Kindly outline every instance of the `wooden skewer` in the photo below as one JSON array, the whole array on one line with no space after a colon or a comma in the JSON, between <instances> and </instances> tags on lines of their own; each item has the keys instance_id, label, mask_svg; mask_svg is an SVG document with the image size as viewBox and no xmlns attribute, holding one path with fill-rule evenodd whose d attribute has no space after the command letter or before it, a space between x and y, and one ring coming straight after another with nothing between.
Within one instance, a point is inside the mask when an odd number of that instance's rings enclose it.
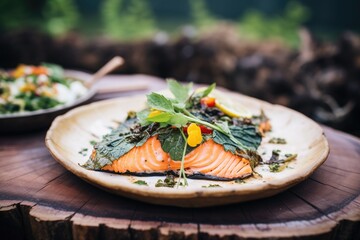
<instances>
[{"instance_id":1,"label":"wooden skewer","mask_svg":"<svg viewBox=\"0 0 360 240\"><path fill-rule=\"evenodd\" d=\"M103 77L114 70L119 67L124 63L124 59L122 57L118 56L117 56L113 58L101 68L94 74L90 81L86 82L85 85L89 88L93 87L94 84Z\"/></svg>"}]
</instances>

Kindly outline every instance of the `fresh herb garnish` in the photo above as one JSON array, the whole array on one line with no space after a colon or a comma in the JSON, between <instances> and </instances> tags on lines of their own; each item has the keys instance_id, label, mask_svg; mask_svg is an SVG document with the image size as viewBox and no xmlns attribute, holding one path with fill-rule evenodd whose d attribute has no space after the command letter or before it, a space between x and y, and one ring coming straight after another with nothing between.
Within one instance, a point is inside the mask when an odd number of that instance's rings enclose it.
<instances>
[{"instance_id":1,"label":"fresh herb garnish","mask_svg":"<svg viewBox=\"0 0 360 240\"><path fill-rule=\"evenodd\" d=\"M93 141L92 139L89 143L93 146L98 142L94 140Z\"/></svg>"},{"instance_id":2,"label":"fresh herb garnish","mask_svg":"<svg viewBox=\"0 0 360 240\"><path fill-rule=\"evenodd\" d=\"M273 150L272 155L269 161L265 162L268 164L269 164L269 170L272 172L279 172L283 170L288 167L289 162L297 158L297 154L285 154L284 157L286 158L281 158L280 155L281 151L279 150Z\"/></svg>"},{"instance_id":3,"label":"fresh herb garnish","mask_svg":"<svg viewBox=\"0 0 360 240\"><path fill-rule=\"evenodd\" d=\"M280 164L277 162L270 164L269 167L270 171L273 172L278 172L284 169L281 168L280 170Z\"/></svg>"},{"instance_id":4,"label":"fresh herb garnish","mask_svg":"<svg viewBox=\"0 0 360 240\"><path fill-rule=\"evenodd\" d=\"M269 142L269 143L276 144L286 144L287 143L285 139L283 138L276 138L274 137L270 139Z\"/></svg>"},{"instance_id":5,"label":"fresh herb garnish","mask_svg":"<svg viewBox=\"0 0 360 240\"><path fill-rule=\"evenodd\" d=\"M148 183L146 181L140 180L138 180L132 183L140 185L148 186Z\"/></svg>"},{"instance_id":6,"label":"fresh herb garnish","mask_svg":"<svg viewBox=\"0 0 360 240\"><path fill-rule=\"evenodd\" d=\"M163 180L159 179L155 185L155 187L167 187L172 188L176 185L177 181L176 183L175 178L173 175L167 175L165 179Z\"/></svg>"}]
</instances>

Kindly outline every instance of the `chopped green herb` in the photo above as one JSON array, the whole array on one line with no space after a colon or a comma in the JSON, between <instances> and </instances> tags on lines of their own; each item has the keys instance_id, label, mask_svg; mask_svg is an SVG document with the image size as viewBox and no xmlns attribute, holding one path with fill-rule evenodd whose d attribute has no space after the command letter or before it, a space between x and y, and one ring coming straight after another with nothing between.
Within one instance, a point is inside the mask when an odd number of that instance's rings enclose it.
<instances>
[{"instance_id":1,"label":"chopped green herb","mask_svg":"<svg viewBox=\"0 0 360 240\"><path fill-rule=\"evenodd\" d=\"M142 180L138 180L132 183L140 185L148 186L147 182Z\"/></svg>"},{"instance_id":2,"label":"chopped green herb","mask_svg":"<svg viewBox=\"0 0 360 240\"><path fill-rule=\"evenodd\" d=\"M78 153L84 156L88 155L87 154L88 148L84 148L82 149L78 152Z\"/></svg>"},{"instance_id":3,"label":"chopped green herb","mask_svg":"<svg viewBox=\"0 0 360 240\"><path fill-rule=\"evenodd\" d=\"M233 182L241 184L246 183L243 179L237 179Z\"/></svg>"},{"instance_id":4,"label":"chopped green herb","mask_svg":"<svg viewBox=\"0 0 360 240\"><path fill-rule=\"evenodd\" d=\"M207 186L202 186L202 188L207 188L220 187L220 188L222 187L218 184L210 184Z\"/></svg>"},{"instance_id":5,"label":"chopped green herb","mask_svg":"<svg viewBox=\"0 0 360 240\"><path fill-rule=\"evenodd\" d=\"M277 163L273 163L269 165L269 168L271 172L279 172L280 170L280 164L276 162Z\"/></svg>"},{"instance_id":6,"label":"chopped green herb","mask_svg":"<svg viewBox=\"0 0 360 240\"><path fill-rule=\"evenodd\" d=\"M91 140L89 143L93 146L97 143L95 140Z\"/></svg>"},{"instance_id":7,"label":"chopped green herb","mask_svg":"<svg viewBox=\"0 0 360 240\"><path fill-rule=\"evenodd\" d=\"M167 175L165 179L163 180L159 179L155 185L155 187L166 187L173 188L176 184L175 177L172 175ZM179 184L182 185L182 183Z\"/></svg>"},{"instance_id":8,"label":"chopped green herb","mask_svg":"<svg viewBox=\"0 0 360 240\"><path fill-rule=\"evenodd\" d=\"M273 172L279 172L283 170L288 167L289 162L293 160L297 157L297 154L285 154L284 157L286 158L280 158L280 152L278 151L273 151L272 157L271 158L268 162L270 171Z\"/></svg>"},{"instance_id":9,"label":"chopped green herb","mask_svg":"<svg viewBox=\"0 0 360 240\"><path fill-rule=\"evenodd\" d=\"M276 144L286 144L287 143L285 139L283 138L276 138L274 137L270 139L269 142L269 143Z\"/></svg>"}]
</instances>

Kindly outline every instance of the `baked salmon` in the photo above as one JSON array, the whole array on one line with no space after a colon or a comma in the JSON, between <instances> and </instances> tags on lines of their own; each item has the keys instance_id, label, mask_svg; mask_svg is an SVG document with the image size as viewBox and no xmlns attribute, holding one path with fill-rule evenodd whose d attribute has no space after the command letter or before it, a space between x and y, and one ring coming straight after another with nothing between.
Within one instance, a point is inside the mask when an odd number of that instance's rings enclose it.
<instances>
[{"instance_id":1,"label":"baked salmon","mask_svg":"<svg viewBox=\"0 0 360 240\"><path fill-rule=\"evenodd\" d=\"M186 172L189 177L212 178L220 180L237 179L247 177L253 173L249 160L231 153L232 152L225 151L223 146L214 142L211 138L205 142L186 155L184 161L184 167ZM162 150L160 141L157 138L157 136L152 136L141 147L135 147L125 154L110 164L104 166L101 170L119 173L150 174L164 174L164 172L172 172L177 173L180 169L181 161L175 161L170 158L170 155Z\"/></svg>"}]
</instances>

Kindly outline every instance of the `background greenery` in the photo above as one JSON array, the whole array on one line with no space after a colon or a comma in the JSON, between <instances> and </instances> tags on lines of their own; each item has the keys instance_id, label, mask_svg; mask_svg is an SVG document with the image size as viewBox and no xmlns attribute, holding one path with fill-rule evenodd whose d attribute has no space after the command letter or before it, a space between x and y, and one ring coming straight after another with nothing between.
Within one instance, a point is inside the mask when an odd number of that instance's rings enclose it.
<instances>
[{"instance_id":1,"label":"background greenery","mask_svg":"<svg viewBox=\"0 0 360 240\"><path fill-rule=\"evenodd\" d=\"M307 0L297 1L275 0L268 1L264 0L241 1L235 0L186 0L180 1L168 0L39 0L1 0L0 5L0 31L6 31L29 27L35 28L56 35L61 35L71 30L75 30L89 37L101 35L116 39L127 40L139 39L151 37L157 32L162 31L167 33L171 36L178 34L183 26L191 25L196 30L202 32L224 20L236 25L241 37L258 40L273 38L281 39L290 46L296 47L298 43L297 31L300 26L304 25L314 32L318 36L324 38L335 38L341 32L348 30L359 32L360 28L360 18L357 13L360 8L360 1L354 0L338 0L316 1Z\"/></svg>"}]
</instances>

